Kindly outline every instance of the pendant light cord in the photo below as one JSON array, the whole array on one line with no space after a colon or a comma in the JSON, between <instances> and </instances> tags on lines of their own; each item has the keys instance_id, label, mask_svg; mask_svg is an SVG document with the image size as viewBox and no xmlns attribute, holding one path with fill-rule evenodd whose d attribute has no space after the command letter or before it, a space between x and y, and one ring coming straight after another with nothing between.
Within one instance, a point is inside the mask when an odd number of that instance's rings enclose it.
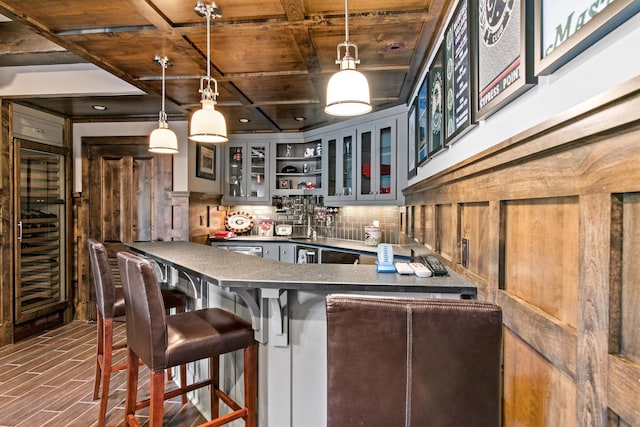
<instances>
[{"instance_id":1,"label":"pendant light cord","mask_svg":"<svg viewBox=\"0 0 640 427\"><path fill-rule=\"evenodd\" d=\"M210 54L211 56L210 49L210 26L211 10L208 6L206 9L206 17L207 23L206 27L207 33L207 75L208 87L210 88L211 73L210 70Z\"/></svg>"},{"instance_id":2,"label":"pendant light cord","mask_svg":"<svg viewBox=\"0 0 640 427\"><path fill-rule=\"evenodd\" d=\"M162 119L166 120L165 103L165 72L167 64L167 58L162 58L161 60L162 72L162 91L161 112L161 119Z\"/></svg>"},{"instance_id":3,"label":"pendant light cord","mask_svg":"<svg viewBox=\"0 0 640 427\"><path fill-rule=\"evenodd\" d=\"M346 40L346 44L349 45L349 26L348 7L348 0L345 0L345 28Z\"/></svg>"}]
</instances>

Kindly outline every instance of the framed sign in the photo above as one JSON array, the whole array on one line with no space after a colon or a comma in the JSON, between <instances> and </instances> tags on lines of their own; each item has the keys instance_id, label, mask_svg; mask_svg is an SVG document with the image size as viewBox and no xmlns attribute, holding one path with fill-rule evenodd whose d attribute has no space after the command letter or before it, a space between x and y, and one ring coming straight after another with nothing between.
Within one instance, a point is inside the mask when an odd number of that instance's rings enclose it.
<instances>
[{"instance_id":1,"label":"framed sign","mask_svg":"<svg viewBox=\"0 0 640 427\"><path fill-rule=\"evenodd\" d=\"M535 40L535 69L536 75L544 75L555 71L623 22L640 11L640 3L636 0L611 0L605 1L583 0L564 1L542 0L534 0Z\"/></svg>"},{"instance_id":2,"label":"framed sign","mask_svg":"<svg viewBox=\"0 0 640 427\"><path fill-rule=\"evenodd\" d=\"M428 74L424 79L419 89L417 103L417 123L416 127L417 135L417 145L418 165L420 165L426 161L428 157L427 135L428 127L427 95Z\"/></svg>"},{"instance_id":3,"label":"framed sign","mask_svg":"<svg viewBox=\"0 0 640 427\"><path fill-rule=\"evenodd\" d=\"M484 119L531 87L535 82L532 63L533 41L527 34L533 34L533 19L527 20L527 16L532 16L533 5L531 1L519 0L474 0L473 15L472 21L475 25L473 32L474 57L471 61L474 65L474 108L476 120Z\"/></svg>"},{"instance_id":4,"label":"framed sign","mask_svg":"<svg viewBox=\"0 0 640 427\"><path fill-rule=\"evenodd\" d=\"M417 126L416 111L417 101L414 101L413 105L410 108L408 115L408 164L408 178L411 178L417 175L417 145L416 124Z\"/></svg>"},{"instance_id":5,"label":"framed sign","mask_svg":"<svg viewBox=\"0 0 640 427\"><path fill-rule=\"evenodd\" d=\"M216 180L215 162L216 164L215 151L215 145L209 145L198 143L196 145L196 176L202 178L212 180Z\"/></svg>"},{"instance_id":6,"label":"framed sign","mask_svg":"<svg viewBox=\"0 0 640 427\"><path fill-rule=\"evenodd\" d=\"M444 75L444 69L443 65L444 57L444 52L442 44L436 54L429 69L428 76L429 125L428 154L430 156L442 150L444 146Z\"/></svg>"},{"instance_id":7,"label":"framed sign","mask_svg":"<svg viewBox=\"0 0 640 427\"><path fill-rule=\"evenodd\" d=\"M451 143L469 129L472 122L471 101L470 43L468 19L468 0L462 0L459 5L445 34L444 64L445 68L445 140L447 144Z\"/></svg>"}]
</instances>

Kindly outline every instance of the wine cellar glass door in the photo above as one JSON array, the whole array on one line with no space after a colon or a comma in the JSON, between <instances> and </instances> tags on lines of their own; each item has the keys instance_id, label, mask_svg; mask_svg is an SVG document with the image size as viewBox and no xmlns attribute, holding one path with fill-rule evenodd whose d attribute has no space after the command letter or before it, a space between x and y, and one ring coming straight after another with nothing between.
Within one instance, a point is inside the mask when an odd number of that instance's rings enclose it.
<instances>
[{"instance_id":1,"label":"wine cellar glass door","mask_svg":"<svg viewBox=\"0 0 640 427\"><path fill-rule=\"evenodd\" d=\"M24 148L24 145L34 145L25 142L19 152L19 157L16 162L19 176L19 185L16 202L17 228L17 260L15 300L15 322L19 323L43 316L63 308L67 298L66 292L65 245L65 157L53 147L47 147L46 152L31 148Z\"/></svg>"}]
</instances>

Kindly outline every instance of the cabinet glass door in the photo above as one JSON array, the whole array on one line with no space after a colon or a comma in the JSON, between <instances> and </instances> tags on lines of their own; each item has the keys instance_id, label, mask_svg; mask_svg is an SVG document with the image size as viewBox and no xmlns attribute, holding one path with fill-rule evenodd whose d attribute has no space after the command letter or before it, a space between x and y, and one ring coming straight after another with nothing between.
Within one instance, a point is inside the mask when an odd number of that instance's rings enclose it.
<instances>
[{"instance_id":1,"label":"cabinet glass door","mask_svg":"<svg viewBox=\"0 0 640 427\"><path fill-rule=\"evenodd\" d=\"M375 156L373 136L373 129L364 129L359 134L360 139L359 150L360 157L359 160L358 194L358 199L366 200L367 199L373 199L375 195L374 193L375 183L374 181L376 170L374 162L375 160Z\"/></svg>"},{"instance_id":2,"label":"cabinet glass door","mask_svg":"<svg viewBox=\"0 0 640 427\"><path fill-rule=\"evenodd\" d=\"M328 176L327 187L327 197L336 197L339 195L338 190L338 167L337 169L338 161L337 155L338 153L338 140L334 137L330 137L327 142L327 155L328 159L327 172Z\"/></svg>"},{"instance_id":3,"label":"cabinet glass door","mask_svg":"<svg viewBox=\"0 0 640 427\"><path fill-rule=\"evenodd\" d=\"M245 153L245 146L241 145L233 145L229 144L227 148L227 162L229 169L226 179L226 189L225 194L233 198L245 197L244 179L243 181L244 173L243 160Z\"/></svg>"},{"instance_id":4,"label":"cabinet glass door","mask_svg":"<svg viewBox=\"0 0 640 427\"><path fill-rule=\"evenodd\" d=\"M16 324L27 321L60 309L60 304L66 301L65 252L65 156L60 154L20 148L17 163L19 170L19 187L17 191L17 210L18 228L17 232L19 247L17 251L17 265L18 269L15 293Z\"/></svg>"},{"instance_id":5,"label":"cabinet glass door","mask_svg":"<svg viewBox=\"0 0 640 427\"><path fill-rule=\"evenodd\" d=\"M249 168L250 176L248 179L249 190L248 188L248 198L253 199L268 199L268 176L266 168L266 162L268 153L266 144L251 144L247 147L250 151L249 158Z\"/></svg>"},{"instance_id":6,"label":"cabinet glass door","mask_svg":"<svg viewBox=\"0 0 640 427\"><path fill-rule=\"evenodd\" d=\"M382 195L384 194L392 194L392 181L391 177L393 161L392 154L392 131L391 127L383 127L378 130L379 143L378 146L378 159L379 157L377 183L378 181L377 193Z\"/></svg>"},{"instance_id":7,"label":"cabinet glass door","mask_svg":"<svg viewBox=\"0 0 640 427\"><path fill-rule=\"evenodd\" d=\"M375 125L361 128L358 134L358 153L360 157L358 161L358 176L357 180L358 200L396 200L396 138L395 134L396 130L395 120L390 119L377 122Z\"/></svg>"},{"instance_id":8,"label":"cabinet glass door","mask_svg":"<svg viewBox=\"0 0 640 427\"><path fill-rule=\"evenodd\" d=\"M345 199L352 199L354 194L355 180L354 156L355 142L353 135L351 134L342 136L342 163L341 167L343 179L342 180L342 187L340 190Z\"/></svg>"},{"instance_id":9,"label":"cabinet glass door","mask_svg":"<svg viewBox=\"0 0 640 427\"><path fill-rule=\"evenodd\" d=\"M327 165L328 172L327 187L328 185L327 198L328 201L338 201L355 200L356 195L355 190L356 172L355 161L356 157L354 153L355 149L355 133L351 132L329 136L327 140L327 154L328 158Z\"/></svg>"}]
</instances>

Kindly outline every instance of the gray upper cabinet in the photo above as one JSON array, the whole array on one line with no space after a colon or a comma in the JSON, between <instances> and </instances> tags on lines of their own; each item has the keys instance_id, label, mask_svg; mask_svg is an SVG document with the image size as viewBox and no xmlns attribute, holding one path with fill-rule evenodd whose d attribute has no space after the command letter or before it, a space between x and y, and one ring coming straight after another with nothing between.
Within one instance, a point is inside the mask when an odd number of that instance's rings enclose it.
<instances>
[{"instance_id":1,"label":"gray upper cabinet","mask_svg":"<svg viewBox=\"0 0 640 427\"><path fill-rule=\"evenodd\" d=\"M396 149L397 151L396 120L392 118L374 122L357 128L357 155L356 164L357 168L356 181L356 201L394 201L398 199L398 191L396 183L397 166Z\"/></svg>"},{"instance_id":2,"label":"gray upper cabinet","mask_svg":"<svg viewBox=\"0 0 640 427\"><path fill-rule=\"evenodd\" d=\"M222 148L225 155L224 198L224 204L265 203L270 202L270 145L268 141L262 142L231 142Z\"/></svg>"},{"instance_id":3,"label":"gray upper cabinet","mask_svg":"<svg viewBox=\"0 0 640 427\"><path fill-rule=\"evenodd\" d=\"M323 158L325 164L324 168L326 172L325 176L326 200L328 202L356 201L356 131L354 129L334 133L330 134L325 137L325 154Z\"/></svg>"}]
</instances>

